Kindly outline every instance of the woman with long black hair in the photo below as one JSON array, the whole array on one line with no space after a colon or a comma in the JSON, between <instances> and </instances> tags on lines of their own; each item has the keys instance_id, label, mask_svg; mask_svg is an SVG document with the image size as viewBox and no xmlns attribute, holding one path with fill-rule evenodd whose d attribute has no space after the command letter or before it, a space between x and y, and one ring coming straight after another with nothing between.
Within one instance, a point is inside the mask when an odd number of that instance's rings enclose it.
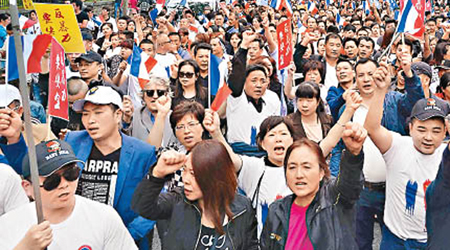
<instances>
[{"instance_id":1,"label":"woman with long black hair","mask_svg":"<svg viewBox=\"0 0 450 250\"><path fill-rule=\"evenodd\" d=\"M200 69L196 61L192 60L185 60L180 63L178 67L178 72L175 84L174 96L172 100L172 109L176 106L183 101L196 101L200 103L204 107L208 107L208 102L207 89L201 85L199 81L200 73Z\"/></svg>"}]
</instances>

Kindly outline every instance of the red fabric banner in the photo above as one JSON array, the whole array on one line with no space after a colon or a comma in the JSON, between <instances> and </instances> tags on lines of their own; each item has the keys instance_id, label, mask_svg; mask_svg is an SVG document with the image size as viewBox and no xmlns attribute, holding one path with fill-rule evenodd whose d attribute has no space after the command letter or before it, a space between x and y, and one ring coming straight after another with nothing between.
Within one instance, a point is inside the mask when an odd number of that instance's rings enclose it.
<instances>
[{"instance_id":1,"label":"red fabric banner","mask_svg":"<svg viewBox=\"0 0 450 250\"><path fill-rule=\"evenodd\" d=\"M278 49L278 69L281 70L289 66L290 62L291 62L293 57L292 38L291 24L291 20L288 19L277 26L276 33L277 31Z\"/></svg>"},{"instance_id":2,"label":"red fabric banner","mask_svg":"<svg viewBox=\"0 0 450 250\"><path fill-rule=\"evenodd\" d=\"M50 64L49 85L49 90L48 111L50 116L57 117L67 120L69 119L68 114L68 101L67 84L65 64L65 53L63 47L59 44L57 40L53 38L51 44Z\"/></svg>"}]
</instances>

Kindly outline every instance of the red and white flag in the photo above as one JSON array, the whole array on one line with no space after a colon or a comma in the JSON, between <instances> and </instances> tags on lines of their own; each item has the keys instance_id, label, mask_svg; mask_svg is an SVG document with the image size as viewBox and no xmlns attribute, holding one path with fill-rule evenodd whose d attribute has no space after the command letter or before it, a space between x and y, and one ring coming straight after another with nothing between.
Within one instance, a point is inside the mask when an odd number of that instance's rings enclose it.
<instances>
[{"instance_id":1,"label":"red and white flag","mask_svg":"<svg viewBox=\"0 0 450 250\"><path fill-rule=\"evenodd\" d=\"M292 37L291 24L289 19L278 25L276 29L278 41L278 69L281 70L289 66L289 65L293 58L292 39Z\"/></svg>"}]
</instances>

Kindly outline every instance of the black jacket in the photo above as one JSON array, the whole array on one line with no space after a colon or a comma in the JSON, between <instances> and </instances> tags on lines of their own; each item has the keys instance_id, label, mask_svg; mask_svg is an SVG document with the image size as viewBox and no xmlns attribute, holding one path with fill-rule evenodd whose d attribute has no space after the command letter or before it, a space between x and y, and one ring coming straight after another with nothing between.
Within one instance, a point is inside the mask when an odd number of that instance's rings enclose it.
<instances>
[{"instance_id":1,"label":"black jacket","mask_svg":"<svg viewBox=\"0 0 450 250\"><path fill-rule=\"evenodd\" d=\"M340 172L337 178L322 181L320 188L314 199L309 206L306 213L306 223L308 234L314 249L322 250L343 249L347 250L354 249L358 249L355 237L355 214L354 205L358 199L362 189L363 181L362 169L364 157L362 152L357 157L348 152L345 152L341 161L341 165ZM284 249L288 235L290 211L292 204L295 199L295 195L290 195L271 204L261 237L261 249Z\"/></svg>"},{"instance_id":2,"label":"black jacket","mask_svg":"<svg viewBox=\"0 0 450 250\"><path fill-rule=\"evenodd\" d=\"M157 178L150 176L149 179L144 179L138 186L135 191L132 202L132 209L141 216L153 220L163 220L167 227L161 236L163 249L172 250L180 250L184 249L195 250L199 242L199 238L201 234L201 212L196 202L192 202L186 199L182 188L178 188L173 191L164 193L160 193L166 180ZM254 210L249 199L237 193L230 207L234 216L227 224L224 228L226 233L230 237L234 250L258 249L257 230L257 223Z\"/></svg>"}]
</instances>

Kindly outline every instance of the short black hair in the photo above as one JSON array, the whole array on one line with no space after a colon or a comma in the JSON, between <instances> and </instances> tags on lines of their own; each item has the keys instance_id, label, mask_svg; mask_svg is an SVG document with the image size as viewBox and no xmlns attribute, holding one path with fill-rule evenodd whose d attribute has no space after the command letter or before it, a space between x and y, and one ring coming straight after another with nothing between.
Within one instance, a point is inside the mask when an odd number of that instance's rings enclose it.
<instances>
[{"instance_id":1,"label":"short black hair","mask_svg":"<svg viewBox=\"0 0 450 250\"><path fill-rule=\"evenodd\" d=\"M177 32L170 32L168 35L168 37L173 36L178 36L181 40L181 37L179 33Z\"/></svg>"},{"instance_id":2,"label":"short black hair","mask_svg":"<svg viewBox=\"0 0 450 250\"><path fill-rule=\"evenodd\" d=\"M254 71L262 71L267 78L267 71L266 67L262 66L264 65L258 64L252 64L248 66L246 70L246 74L245 77L247 78L250 74L251 73Z\"/></svg>"},{"instance_id":3,"label":"short black hair","mask_svg":"<svg viewBox=\"0 0 450 250\"><path fill-rule=\"evenodd\" d=\"M200 49L204 49L207 50L212 51L212 48L210 44L204 43L199 43L195 48L194 53L194 57L195 57Z\"/></svg>"},{"instance_id":4,"label":"short black hair","mask_svg":"<svg viewBox=\"0 0 450 250\"><path fill-rule=\"evenodd\" d=\"M360 65L365 64L371 62L375 64L377 68L378 66L379 68L379 65L377 61L373 59L369 58L363 58L359 60L358 60L354 68L355 69L355 73L357 68Z\"/></svg>"},{"instance_id":5,"label":"short black hair","mask_svg":"<svg viewBox=\"0 0 450 250\"><path fill-rule=\"evenodd\" d=\"M260 126L259 131L256 138L258 147L261 151L264 151L261 144L268 132L279 125L283 123L285 124L288 129L290 133L292 138L294 138L294 128L290 120L284 117L280 116L270 116L263 120L263 121Z\"/></svg>"},{"instance_id":6,"label":"short black hair","mask_svg":"<svg viewBox=\"0 0 450 250\"><path fill-rule=\"evenodd\" d=\"M344 48L345 46L348 42L354 42L357 47L359 45L358 40L354 39L356 38L349 37L347 38L345 38L343 44Z\"/></svg>"},{"instance_id":7,"label":"short black hair","mask_svg":"<svg viewBox=\"0 0 450 250\"><path fill-rule=\"evenodd\" d=\"M149 39L144 39L139 43L139 47L143 44L149 44L154 45L154 43Z\"/></svg>"},{"instance_id":8,"label":"short black hair","mask_svg":"<svg viewBox=\"0 0 450 250\"><path fill-rule=\"evenodd\" d=\"M341 44L342 44L343 41L342 40L341 36L340 36L336 33L331 33L327 34L327 35L325 39L325 44L327 44L330 39L336 39L336 38L340 40Z\"/></svg>"},{"instance_id":9,"label":"short black hair","mask_svg":"<svg viewBox=\"0 0 450 250\"><path fill-rule=\"evenodd\" d=\"M364 37L360 37L358 40L358 47L362 40L363 41L368 41L370 42L372 46L372 50L374 50L375 44L374 40L369 37L365 36Z\"/></svg>"},{"instance_id":10,"label":"short black hair","mask_svg":"<svg viewBox=\"0 0 450 250\"><path fill-rule=\"evenodd\" d=\"M72 0L71 3L75 3L75 5L81 9L82 9L83 5L83 2L80 0Z\"/></svg>"}]
</instances>

